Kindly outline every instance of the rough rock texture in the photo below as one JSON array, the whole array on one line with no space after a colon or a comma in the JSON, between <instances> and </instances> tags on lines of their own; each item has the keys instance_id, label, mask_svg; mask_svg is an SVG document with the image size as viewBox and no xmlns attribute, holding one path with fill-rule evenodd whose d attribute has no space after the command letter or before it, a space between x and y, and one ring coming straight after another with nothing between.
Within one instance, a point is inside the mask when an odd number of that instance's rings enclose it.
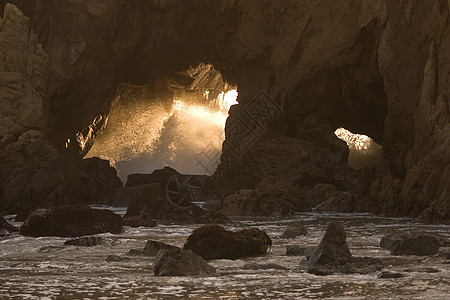
<instances>
[{"instance_id":1,"label":"rough rock texture","mask_svg":"<svg viewBox=\"0 0 450 300\"><path fill-rule=\"evenodd\" d=\"M441 243L436 237L427 235L419 234L406 234L408 235L394 234L383 236L380 242L380 247L385 249L390 250L392 255L415 255L424 256L437 254Z\"/></svg>"},{"instance_id":2,"label":"rough rock texture","mask_svg":"<svg viewBox=\"0 0 450 300\"><path fill-rule=\"evenodd\" d=\"M345 231L342 225L339 221L333 221L328 226L325 234L320 244L306 261L307 272L317 275L329 275L335 273L368 273L373 272L382 268L383 264L379 259L367 257L352 257L347 245Z\"/></svg>"},{"instance_id":3,"label":"rough rock texture","mask_svg":"<svg viewBox=\"0 0 450 300\"><path fill-rule=\"evenodd\" d=\"M301 256L305 255L305 247L303 247L299 245L287 245L286 248L286 256Z\"/></svg>"},{"instance_id":4,"label":"rough rock texture","mask_svg":"<svg viewBox=\"0 0 450 300\"><path fill-rule=\"evenodd\" d=\"M184 249L189 249L207 260L214 259L236 259L248 256L265 254L271 246L272 242L269 236L264 231L254 228L241 230L236 232L228 231L220 226L203 226L193 231L193 232L188 238L184 246Z\"/></svg>"},{"instance_id":5,"label":"rough rock texture","mask_svg":"<svg viewBox=\"0 0 450 300\"><path fill-rule=\"evenodd\" d=\"M206 263L202 258L190 250L185 250L178 248L173 248L171 249L166 249L160 250L155 258L153 265L153 271L156 276L211 276L216 274L215 268Z\"/></svg>"},{"instance_id":6,"label":"rough rock texture","mask_svg":"<svg viewBox=\"0 0 450 300\"><path fill-rule=\"evenodd\" d=\"M307 234L307 229L304 225L303 222L296 222L292 224L291 224L288 226L280 237L283 238L294 238L298 236L302 236Z\"/></svg>"},{"instance_id":7,"label":"rough rock texture","mask_svg":"<svg viewBox=\"0 0 450 300\"><path fill-rule=\"evenodd\" d=\"M299 1L295 0L253 1L220 0L214 2L191 0L157 1L33 1L11 0L25 12L48 56L48 62L28 29L22 30L25 20L9 6L1 23L2 38L10 36L10 42L1 44L2 51L9 48L4 62L9 62L8 79L3 81L13 98L20 91L17 104L37 108L33 114L8 118L30 109L9 111L0 128L9 128L5 139L14 142L26 128L46 129L45 140L60 149L70 138L69 149L76 153L85 153L99 129L104 126L117 86L122 83L157 85L158 78L185 69L194 62L209 61L221 72L225 80L239 86L239 104L231 112L227 125L221 168L233 175L238 165L252 171L239 181L245 187L254 188L266 175L275 175L304 186L330 182L340 190L346 190L345 154L332 134L335 129L342 126L353 132L369 135L382 145L390 166L390 175L370 180L365 204L372 212L393 215L420 216L423 221L449 220L450 216L450 114L449 107L450 65L449 2L440 0L420 1L413 0L395 1ZM16 174L25 177L16 189L1 194L11 198L3 206L9 209L19 201L17 194L33 195L21 201L32 207L36 201L52 203L63 199L64 191L55 192L64 184L51 181L65 177L58 173L48 175L49 181L39 197L30 192L28 170ZM271 109L260 115L255 114L255 99L270 99ZM19 177L9 174L21 166L14 166L2 172L2 186L10 179ZM31 92L27 85L36 91L33 96L22 97L22 87ZM24 161L24 167L34 166L30 161ZM48 88L44 84L48 69ZM16 85L24 79L28 84ZM1 152L7 146L1 143ZM345 201L346 208L353 207ZM17 56L16 47L22 55Z\"/></svg>"},{"instance_id":8,"label":"rough rock texture","mask_svg":"<svg viewBox=\"0 0 450 300\"><path fill-rule=\"evenodd\" d=\"M166 249L179 248L165 243L151 240L148 240L143 250L143 254L147 256L156 256L159 251L163 249Z\"/></svg>"},{"instance_id":9,"label":"rough rock texture","mask_svg":"<svg viewBox=\"0 0 450 300\"><path fill-rule=\"evenodd\" d=\"M111 246L112 242L112 240L111 240L96 236L89 236L85 237L82 237L74 239L68 240L63 244L66 245L70 245L75 246L88 247L100 245L107 246Z\"/></svg>"},{"instance_id":10,"label":"rough rock texture","mask_svg":"<svg viewBox=\"0 0 450 300\"><path fill-rule=\"evenodd\" d=\"M0 217L0 237L6 236L13 232L17 232L18 230L17 228L10 224L2 217Z\"/></svg>"},{"instance_id":11,"label":"rough rock texture","mask_svg":"<svg viewBox=\"0 0 450 300\"><path fill-rule=\"evenodd\" d=\"M109 232L116 234L122 232L122 218L108 210L93 209L86 205L81 204L76 206L68 206L56 207L49 209L38 209L31 214L19 230L23 235L36 237L43 236L75 237L100 233Z\"/></svg>"}]
</instances>

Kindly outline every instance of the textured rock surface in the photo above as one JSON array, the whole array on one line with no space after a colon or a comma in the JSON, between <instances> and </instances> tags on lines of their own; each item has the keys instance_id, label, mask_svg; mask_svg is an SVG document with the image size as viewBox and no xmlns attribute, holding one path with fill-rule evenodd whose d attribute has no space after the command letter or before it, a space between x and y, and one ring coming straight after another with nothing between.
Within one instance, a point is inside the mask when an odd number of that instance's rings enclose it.
<instances>
[{"instance_id":1,"label":"textured rock surface","mask_svg":"<svg viewBox=\"0 0 450 300\"><path fill-rule=\"evenodd\" d=\"M79 205L75 206L68 206L56 207L49 209L38 209L31 214L19 230L23 235L36 237L43 236L75 237L100 233L109 232L116 234L122 232L122 218L108 210L93 209L85 205Z\"/></svg>"},{"instance_id":2,"label":"textured rock surface","mask_svg":"<svg viewBox=\"0 0 450 300\"><path fill-rule=\"evenodd\" d=\"M329 275L335 273L359 273L361 274L373 272L382 268L383 264L381 260L369 257L352 257L347 245L345 231L342 225L339 221L333 221L328 226L325 234L320 244L310 256L305 264L308 272L317 275Z\"/></svg>"},{"instance_id":3,"label":"textured rock surface","mask_svg":"<svg viewBox=\"0 0 450 300\"><path fill-rule=\"evenodd\" d=\"M165 243L151 240L148 240L143 250L143 254L147 256L156 256L159 251L163 249L166 249L179 248Z\"/></svg>"},{"instance_id":4,"label":"textured rock surface","mask_svg":"<svg viewBox=\"0 0 450 300\"><path fill-rule=\"evenodd\" d=\"M439 239L434 236L427 235L421 234L391 234L389 235L383 236L380 242L380 247L381 247L390 251L392 255L415 255L424 256L437 254L440 246L445 246L445 240L440 241Z\"/></svg>"},{"instance_id":5,"label":"textured rock surface","mask_svg":"<svg viewBox=\"0 0 450 300\"><path fill-rule=\"evenodd\" d=\"M304 225L303 222L296 222L294 223L289 225L285 230L281 236L281 238L294 238L300 236L306 235L307 233L307 229Z\"/></svg>"},{"instance_id":6,"label":"textured rock surface","mask_svg":"<svg viewBox=\"0 0 450 300\"><path fill-rule=\"evenodd\" d=\"M194 253L190 250L185 250L178 248L173 248L167 249L160 250L155 258L153 265L153 271L156 276L210 276L215 275L215 268L206 263L202 258Z\"/></svg>"},{"instance_id":7,"label":"textured rock surface","mask_svg":"<svg viewBox=\"0 0 450 300\"><path fill-rule=\"evenodd\" d=\"M448 220L450 216L450 116L449 107L450 65L449 2L440 0L420 1L411 0L399 1L298 1L294 0L256 1L222 0L215 2L188 0L131 2L123 0L102 2L65 0L48 2L12 0L31 18L31 24L48 55L48 63L29 30L21 30L25 21L9 8L2 20L2 38L9 37L1 46L9 72L2 84L9 86L4 90L8 98L20 94L18 105L27 109L9 111L0 128L8 128L0 148L5 149L4 140L14 142L25 129L45 127L48 140L59 147L71 140L69 148L81 153L88 148L94 135L104 124L117 86L121 83L143 84L154 83L158 77L185 69L189 63L207 60L219 70L225 79L239 87L239 105L230 113L221 166L226 169L239 159L255 173L246 176L245 183L253 188L267 175L276 175L289 181L297 180L300 185L330 183L345 191L346 178L338 158L346 158L331 133L341 125L353 132L367 134L381 144L390 165L390 175L372 180L366 203L372 212L393 215L421 216L422 221ZM258 121L247 107L262 91L283 111ZM49 183L39 198L26 200L53 202L60 199L54 192L61 183ZM244 128L247 133L239 138L232 134L232 126ZM28 193L27 184L20 183L23 188L1 194ZM253 119L240 127L233 120ZM37 92L25 99L21 93L33 90ZM262 150L269 157L263 159L254 149ZM292 149L298 148L294 157L286 157ZM9 207L18 200L11 198L7 202ZM346 201L343 205L351 210L352 205ZM48 69L48 89L44 84ZM302 156L310 161L298 163ZM59 173L48 178L63 178ZM7 173L3 180L15 177ZM320 146L322 151L309 151ZM29 82L19 87L18 82ZM33 115L27 115L32 106Z\"/></svg>"},{"instance_id":8,"label":"textured rock surface","mask_svg":"<svg viewBox=\"0 0 450 300\"><path fill-rule=\"evenodd\" d=\"M235 232L225 230L222 226L203 226L193 231L184 245L184 249L189 249L207 260L212 259L236 259L248 256L265 254L271 246L272 242L269 236L263 231L255 228L242 230Z\"/></svg>"}]
</instances>

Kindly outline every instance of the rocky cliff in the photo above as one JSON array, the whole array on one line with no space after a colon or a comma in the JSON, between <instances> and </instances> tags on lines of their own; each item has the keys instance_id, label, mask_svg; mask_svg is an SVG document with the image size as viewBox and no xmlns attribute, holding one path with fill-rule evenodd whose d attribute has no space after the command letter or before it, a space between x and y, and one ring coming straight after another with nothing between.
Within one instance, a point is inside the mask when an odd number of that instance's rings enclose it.
<instances>
[{"instance_id":1,"label":"rocky cliff","mask_svg":"<svg viewBox=\"0 0 450 300\"><path fill-rule=\"evenodd\" d=\"M350 201L361 203L375 213L410 216L433 220L450 219L450 96L450 2L445 0L420 1L412 0L393 1L375 0L304 1L292 0L265 1L139 0L47 0L13 1L30 19L30 27L35 31L44 51L38 46L35 36L28 28L27 19L18 12L11 17L12 6L7 6L1 22L1 38L11 37L0 45L4 58L2 68L11 73L2 75L2 83L9 91L2 92L2 131L2 154L10 158L12 154L5 154L8 145L13 144L26 129L36 129L45 134L44 145L59 148L70 140L69 148L78 153L104 124L117 86L121 83L146 84L172 72L186 70L189 65L204 62L213 64L227 81L239 87L239 105L231 111L224 145L222 167L226 170L234 168L230 160L245 166L247 152L282 136L325 149L338 156L342 153L338 144L330 135L339 126L355 132L368 135L381 144L389 163L389 174L370 178L365 194ZM20 113L3 108L12 97L25 108ZM252 104L259 101L268 107L264 116L252 114ZM3 207L10 194L5 190L10 174L2 175ZM237 140L231 129L245 128L244 135ZM3 65L19 53L21 63ZM331 159L332 170L340 170L342 162ZM281 150L273 149L271 159L276 161ZM341 211L341 205L334 203L333 207ZM32 108L32 115L25 111Z\"/></svg>"}]
</instances>

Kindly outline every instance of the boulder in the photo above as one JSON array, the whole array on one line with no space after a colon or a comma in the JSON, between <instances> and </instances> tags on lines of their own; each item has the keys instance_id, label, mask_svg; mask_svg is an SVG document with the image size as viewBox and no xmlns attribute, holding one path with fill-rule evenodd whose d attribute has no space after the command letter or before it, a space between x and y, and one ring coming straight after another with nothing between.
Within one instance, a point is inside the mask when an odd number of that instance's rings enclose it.
<instances>
[{"instance_id":1,"label":"boulder","mask_svg":"<svg viewBox=\"0 0 450 300\"><path fill-rule=\"evenodd\" d=\"M163 249L168 249L179 248L162 242L152 240L148 240L142 252L143 252L144 255L149 256L156 256L159 251Z\"/></svg>"},{"instance_id":2,"label":"boulder","mask_svg":"<svg viewBox=\"0 0 450 300\"><path fill-rule=\"evenodd\" d=\"M116 234L122 232L122 218L118 215L108 210L93 209L88 206L83 204L77 205L56 207L48 209L39 209L33 212L27 219L20 229L20 231L23 235L36 237L43 236L75 237L100 233L108 232Z\"/></svg>"},{"instance_id":3,"label":"boulder","mask_svg":"<svg viewBox=\"0 0 450 300\"><path fill-rule=\"evenodd\" d=\"M304 222L295 222L293 223L287 227L281 236L281 238L290 238L290 239L294 238L298 236L302 236L307 234L307 230L303 223Z\"/></svg>"},{"instance_id":4,"label":"boulder","mask_svg":"<svg viewBox=\"0 0 450 300\"><path fill-rule=\"evenodd\" d=\"M144 254L142 250L136 249L130 249L126 254L126 255L133 256L143 256Z\"/></svg>"},{"instance_id":5,"label":"boulder","mask_svg":"<svg viewBox=\"0 0 450 300\"><path fill-rule=\"evenodd\" d=\"M390 250L392 255L416 255L421 256L434 255L438 253L439 248L441 244L439 240L434 236L419 234L411 234L407 235L397 234L392 234L390 235L383 236L380 242L380 246L385 249Z\"/></svg>"},{"instance_id":6,"label":"boulder","mask_svg":"<svg viewBox=\"0 0 450 300\"><path fill-rule=\"evenodd\" d=\"M103 238L104 237L92 236L85 236L87 237L82 237L74 239L68 240L63 244L65 245L69 245L85 247L98 246L96 245L111 246L112 244L112 240Z\"/></svg>"},{"instance_id":7,"label":"boulder","mask_svg":"<svg viewBox=\"0 0 450 300\"><path fill-rule=\"evenodd\" d=\"M204 226L197 229L189 236L184 246L184 249L190 249L203 258L207 260L212 259L236 259L248 256L265 254L271 246L272 242L269 236L264 231L254 228L241 230L236 232L228 231L222 227L217 225L213 226Z\"/></svg>"},{"instance_id":8,"label":"boulder","mask_svg":"<svg viewBox=\"0 0 450 300\"><path fill-rule=\"evenodd\" d=\"M170 176L172 176L176 174L180 174L174 169L167 166L166 166L162 169L158 169L154 170L151 174L132 174L128 175L126 184L125 185L126 187L130 187L149 184L152 183L157 183L161 184L166 182Z\"/></svg>"},{"instance_id":9,"label":"boulder","mask_svg":"<svg viewBox=\"0 0 450 300\"><path fill-rule=\"evenodd\" d=\"M301 256L305 255L305 247L304 247L297 245L287 245L286 248L286 256Z\"/></svg>"},{"instance_id":10,"label":"boulder","mask_svg":"<svg viewBox=\"0 0 450 300\"><path fill-rule=\"evenodd\" d=\"M387 279L402 278L407 276L403 274L402 273L386 271L383 271L377 275L377 278L383 279Z\"/></svg>"},{"instance_id":11,"label":"boulder","mask_svg":"<svg viewBox=\"0 0 450 300\"><path fill-rule=\"evenodd\" d=\"M342 225L339 221L333 221L328 226L322 241L306 262L307 272L317 275L329 275L335 273L359 273L361 274L373 272L382 268L383 264L379 259L367 257L352 257L347 245L345 231Z\"/></svg>"},{"instance_id":12,"label":"boulder","mask_svg":"<svg viewBox=\"0 0 450 300\"><path fill-rule=\"evenodd\" d=\"M3 237L8 235L13 232L17 232L18 230L17 228L10 224L2 217L0 217L0 237Z\"/></svg>"},{"instance_id":13,"label":"boulder","mask_svg":"<svg viewBox=\"0 0 450 300\"><path fill-rule=\"evenodd\" d=\"M185 250L177 248L173 248L169 249L163 249L158 252L153 263L153 271L156 276L211 276L216 274L215 268L206 263L202 258L190 250Z\"/></svg>"},{"instance_id":14,"label":"boulder","mask_svg":"<svg viewBox=\"0 0 450 300\"><path fill-rule=\"evenodd\" d=\"M137 227L155 227L156 225L156 221L146 216L142 216L140 215L138 216L133 216L123 217L123 224L124 226Z\"/></svg>"}]
</instances>

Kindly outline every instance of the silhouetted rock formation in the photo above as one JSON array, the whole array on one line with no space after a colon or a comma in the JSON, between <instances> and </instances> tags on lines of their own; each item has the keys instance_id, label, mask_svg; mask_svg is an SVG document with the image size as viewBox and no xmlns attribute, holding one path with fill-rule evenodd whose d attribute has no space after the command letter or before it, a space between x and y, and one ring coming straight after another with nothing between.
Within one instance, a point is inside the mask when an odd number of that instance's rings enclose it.
<instances>
[{"instance_id":1,"label":"silhouetted rock formation","mask_svg":"<svg viewBox=\"0 0 450 300\"><path fill-rule=\"evenodd\" d=\"M75 206L68 206L56 207L48 209L38 209L31 214L19 230L23 235L36 237L43 236L75 237L100 233L109 232L116 234L122 232L122 218L108 210L93 209L86 205L79 204Z\"/></svg>"},{"instance_id":2,"label":"silhouetted rock formation","mask_svg":"<svg viewBox=\"0 0 450 300\"><path fill-rule=\"evenodd\" d=\"M195 254L190 250L185 250L178 248L173 248L169 249L163 249L159 251L155 258L153 265L153 271L156 276L208 276L215 275L215 268L206 263L201 257Z\"/></svg>"},{"instance_id":3,"label":"silhouetted rock formation","mask_svg":"<svg viewBox=\"0 0 450 300\"><path fill-rule=\"evenodd\" d=\"M193 231L193 232L188 238L184 246L184 249L190 249L203 258L207 260L214 259L236 259L248 256L265 254L271 246L272 242L269 236L264 231L254 228L241 230L236 232L228 231L220 226L203 226Z\"/></svg>"}]
</instances>

